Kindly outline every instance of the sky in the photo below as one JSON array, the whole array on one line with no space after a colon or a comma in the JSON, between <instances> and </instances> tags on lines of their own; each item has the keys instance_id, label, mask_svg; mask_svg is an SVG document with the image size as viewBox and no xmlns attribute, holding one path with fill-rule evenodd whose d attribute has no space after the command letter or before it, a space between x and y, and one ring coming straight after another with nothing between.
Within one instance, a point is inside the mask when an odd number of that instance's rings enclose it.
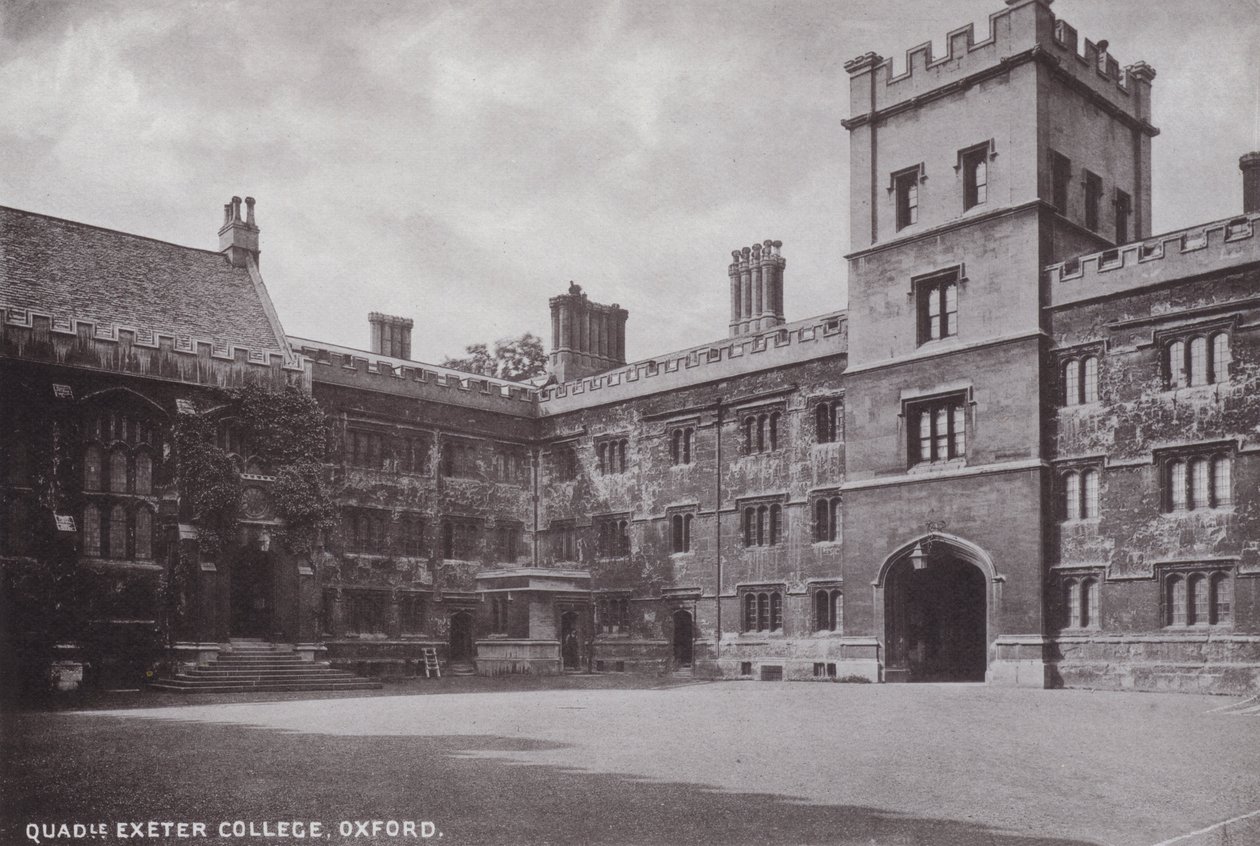
<instances>
[{"instance_id":1,"label":"sky","mask_svg":"<svg viewBox=\"0 0 1260 846\"><path fill-rule=\"evenodd\" d=\"M904 63L904 50L931 39L940 53L946 32L972 21L980 34L1003 0L828 0L824 2L706 0L422 2L151 0L0 0L0 204L214 250L224 204L234 195L257 197L264 277L287 333L366 348L369 310L414 317L413 359L435 362L471 344L532 331L550 340L548 300L576 280L594 300L628 308L627 353L632 360L725 337L729 306L726 271L731 250L770 238L784 241L786 317L792 321L844 306L848 220L847 78L843 62L870 50ZM1053 10L1094 42L1105 37L1122 66L1142 59L1154 67L1154 230L1159 233L1240 212L1239 156L1260 144L1260 0L1057 0Z\"/></svg>"}]
</instances>

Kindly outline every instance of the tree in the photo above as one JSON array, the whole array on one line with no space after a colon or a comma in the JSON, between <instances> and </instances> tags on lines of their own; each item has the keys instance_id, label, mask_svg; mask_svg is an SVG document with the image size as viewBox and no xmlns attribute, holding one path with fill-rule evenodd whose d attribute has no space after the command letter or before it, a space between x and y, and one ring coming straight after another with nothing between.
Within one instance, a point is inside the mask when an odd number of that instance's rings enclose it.
<instances>
[{"instance_id":1,"label":"tree","mask_svg":"<svg viewBox=\"0 0 1260 846\"><path fill-rule=\"evenodd\" d=\"M529 331L516 338L504 338L495 342L492 354L486 343L467 345L464 357L444 359L441 366L477 375L493 377L511 381L525 381L543 375L546 371L547 358L540 338Z\"/></svg>"}]
</instances>

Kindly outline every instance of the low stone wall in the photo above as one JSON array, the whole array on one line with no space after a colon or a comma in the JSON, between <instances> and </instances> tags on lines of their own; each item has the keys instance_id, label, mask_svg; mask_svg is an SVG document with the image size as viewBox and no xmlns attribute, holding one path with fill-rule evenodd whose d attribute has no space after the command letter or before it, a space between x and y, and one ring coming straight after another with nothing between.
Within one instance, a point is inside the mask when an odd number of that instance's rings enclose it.
<instances>
[{"instance_id":1,"label":"low stone wall","mask_svg":"<svg viewBox=\"0 0 1260 846\"><path fill-rule=\"evenodd\" d=\"M672 646L670 641L663 639L641 639L612 636L601 636L596 639L593 652L594 668L597 672L624 672L650 674L663 674L672 670Z\"/></svg>"},{"instance_id":2,"label":"low stone wall","mask_svg":"<svg viewBox=\"0 0 1260 846\"><path fill-rule=\"evenodd\" d=\"M334 668L349 670L363 677L410 677L424 674L423 648L436 648L442 664L446 663L447 643L436 640L366 639L341 639L325 641L326 658Z\"/></svg>"},{"instance_id":3,"label":"low stone wall","mask_svg":"<svg viewBox=\"0 0 1260 846\"><path fill-rule=\"evenodd\" d=\"M880 682L879 646L876 638L826 636L791 638L772 635L741 634L723 637L719 656L713 663L720 678L767 680L807 681L862 680L870 682Z\"/></svg>"},{"instance_id":4,"label":"low stone wall","mask_svg":"<svg viewBox=\"0 0 1260 846\"><path fill-rule=\"evenodd\" d=\"M1104 635L1100 633L1058 637L1052 642L1048 670L1050 687L1159 691L1239 695L1260 693L1260 636L1253 635L1205 634Z\"/></svg>"},{"instance_id":5,"label":"low stone wall","mask_svg":"<svg viewBox=\"0 0 1260 846\"><path fill-rule=\"evenodd\" d=\"M552 675L561 673L560 642L555 640L509 639L491 639L476 641L477 658L476 665L478 675L491 676L511 674Z\"/></svg>"}]
</instances>

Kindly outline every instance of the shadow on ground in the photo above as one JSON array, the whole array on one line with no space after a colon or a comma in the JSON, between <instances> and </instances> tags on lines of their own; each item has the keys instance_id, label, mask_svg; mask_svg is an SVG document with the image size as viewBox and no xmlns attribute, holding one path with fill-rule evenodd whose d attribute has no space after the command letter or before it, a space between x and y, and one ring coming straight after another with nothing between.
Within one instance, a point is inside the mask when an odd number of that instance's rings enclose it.
<instances>
[{"instance_id":1,"label":"shadow on ground","mask_svg":"<svg viewBox=\"0 0 1260 846\"><path fill-rule=\"evenodd\" d=\"M563 748L555 744L495 736L386 737L309 735L203 723L141 721L109 716L46 714L19 716L3 741L3 843L20 843L27 823L165 820L205 821L213 833L219 821L320 820L332 828L342 819L434 820L445 844L480 843L823 843L912 846L1072 846L1086 841L1016 835L961 821L912 817L870 807L806 804L781 795L716 790L698 784L651 782L624 776L497 759L494 754Z\"/></svg>"}]
</instances>

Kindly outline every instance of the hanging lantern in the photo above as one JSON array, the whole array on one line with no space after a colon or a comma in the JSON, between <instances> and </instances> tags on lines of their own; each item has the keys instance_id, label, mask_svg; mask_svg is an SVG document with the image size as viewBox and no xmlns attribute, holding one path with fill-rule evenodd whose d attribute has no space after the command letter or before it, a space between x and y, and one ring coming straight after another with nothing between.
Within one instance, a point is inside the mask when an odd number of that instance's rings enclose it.
<instances>
[{"instance_id":1,"label":"hanging lantern","mask_svg":"<svg viewBox=\"0 0 1260 846\"><path fill-rule=\"evenodd\" d=\"M926 568L927 564L927 556L919 543L917 543L909 555L914 570L922 570Z\"/></svg>"}]
</instances>

